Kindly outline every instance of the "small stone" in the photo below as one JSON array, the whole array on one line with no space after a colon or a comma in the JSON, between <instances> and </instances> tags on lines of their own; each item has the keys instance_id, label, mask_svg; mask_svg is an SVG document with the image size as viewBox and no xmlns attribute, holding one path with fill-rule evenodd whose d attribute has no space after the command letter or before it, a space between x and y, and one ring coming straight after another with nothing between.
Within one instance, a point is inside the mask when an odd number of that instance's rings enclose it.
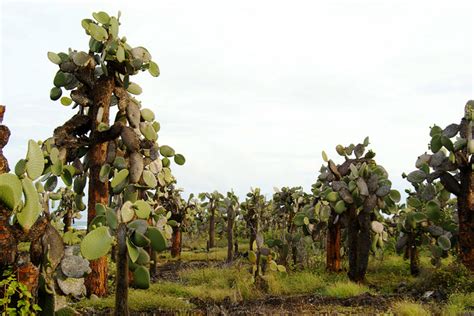
<instances>
[{"instance_id":1,"label":"small stone","mask_svg":"<svg viewBox=\"0 0 474 316\"><path fill-rule=\"evenodd\" d=\"M76 256L80 254L80 245L73 245L71 246L67 246L65 249L65 256Z\"/></svg>"},{"instance_id":2,"label":"small stone","mask_svg":"<svg viewBox=\"0 0 474 316\"><path fill-rule=\"evenodd\" d=\"M77 298L79 298L86 295L86 288L84 282L84 278L68 278L64 279L58 278L57 281L58 285L62 292L66 295L71 295Z\"/></svg>"},{"instance_id":3,"label":"small stone","mask_svg":"<svg viewBox=\"0 0 474 316\"><path fill-rule=\"evenodd\" d=\"M65 256L61 262L61 269L64 274L68 277L75 278L82 278L86 274L91 272L89 265L89 261L81 257L77 256Z\"/></svg>"}]
</instances>

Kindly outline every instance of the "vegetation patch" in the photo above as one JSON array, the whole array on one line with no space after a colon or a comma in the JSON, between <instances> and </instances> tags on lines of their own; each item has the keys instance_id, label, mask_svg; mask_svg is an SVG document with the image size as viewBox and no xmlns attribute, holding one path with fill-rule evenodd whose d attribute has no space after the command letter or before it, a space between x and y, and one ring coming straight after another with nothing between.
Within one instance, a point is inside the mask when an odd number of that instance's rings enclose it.
<instances>
[{"instance_id":1,"label":"vegetation patch","mask_svg":"<svg viewBox=\"0 0 474 316\"><path fill-rule=\"evenodd\" d=\"M345 298L357 296L365 293L369 292L369 288L364 285L355 283L348 281L343 282L338 282L327 287L326 288L323 293L328 296L339 298Z\"/></svg>"},{"instance_id":2,"label":"vegetation patch","mask_svg":"<svg viewBox=\"0 0 474 316\"><path fill-rule=\"evenodd\" d=\"M424 305L415 302L409 301L398 301L392 305L392 310L395 315L402 316L427 316L431 315L431 314Z\"/></svg>"}]
</instances>

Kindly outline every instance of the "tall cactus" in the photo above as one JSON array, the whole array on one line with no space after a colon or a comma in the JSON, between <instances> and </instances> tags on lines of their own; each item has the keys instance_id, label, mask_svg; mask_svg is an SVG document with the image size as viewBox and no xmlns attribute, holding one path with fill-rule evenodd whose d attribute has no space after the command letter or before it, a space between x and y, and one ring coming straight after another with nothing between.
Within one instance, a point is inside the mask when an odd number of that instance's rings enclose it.
<instances>
[{"instance_id":1,"label":"tall cactus","mask_svg":"<svg viewBox=\"0 0 474 316\"><path fill-rule=\"evenodd\" d=\"M459 225L459 235L460 257L465 266L472 271L474 271L474 167L474 142L473 138L474 116L474 101L469 101L465 106L464 116L459 124L451 124L443 129L435 124L431 129L430 134L431 140L429 146L431 154L426 153L420 156L417 162L418 169L405 176L410 182L425 186L428 186L437 179L442 183L445 189L457 197L457 213ZM439 204L435 199L432 203L435 209L439 209Z\"/></svg>"},{"instance_id":2,"label":"tall cactus","mask_svg":"<svg viewBox=\"0 0 474 316\"><path fill-rule=\"evenodd\" d=\"M415 173L410 174L408 178L415 188L414 192L407 190L408 195L406 207L399 212L396 217L398 221L397 227L400 233L396 246L398 252L404 252L406 258L410 260L410 271L412 275L418 275L420 271L419 252L419 248L424 245L428 246L432 256L432 261L433 265L439 266L441 257L445 256L450 249L456 233L457 227L453 217L454 209L453 205L455 202L450 197L450 193L446 191L440 182L430 183L420 183ZM426 156L421 155L418 159L417 166L423 165L423 170L428 171L430 167L425 160Z\"/></svg>"},{"instance_id":3,"label":"tall cactus","mask_svg":"<svg viewBox=\"0 0 474 316\"><path fill-rule=\"evenodd\" d=\"M388 175L385 169L374 161L375 153L371 150L365 153L369 141L367 137L362 144L346 146L338 145L336 149L337 153L346 159L342 164L336 165L323 151L323 158L327 165L322 167L316 186L316 194L320 197L319 208L330 213L332 225L336 224L344 218L347 224L349 266L348 276L352 281L359 282L364 281L368 262L368 257L372 242L372 230L376 233L377 240L382 232L376 220L382 218L378 210L390 214L396 210L395 204L400 200L400 194L396 191L391 189L391 183L388 179ZM339 255L340 249L333 247L334 243L340 245L334 238L340 236L339 227L335 230L337 234L333 236L334 232L329 225L327 265L329 269L339 270L341 265L330 260L340 260Z\"/></svg>"},{"instance_id":4,"label":"tall cactus","mask_svg":"<svg viewBox=\"0 0 474 316\"><path fill-rule=\"evenodd\" d=\"M239 216L240 205L239 201L238 196L235 195L233 191L227 192L227 195L224 201L225 207L224 211L227 219L227 223L226 227L227 231L227 262L232 262L234 255L234 226L235 220ZM235 240L235 243L239 244L237 240Z\"/></svg>"},{"instance_id":5,"label":"tall cactus","mask_svg":"<svg viewBox=\"0 0 474 316\"><path fill-rule=\"evenodd\" d=\"M256 240L258 232L261 230L261 224L267 204L265 197L261 193L260 188L255 188L250 190L252 191L247 193L247 197L245 201L241 203L241 207L243 211L243 215L247 225L249 236L249 249L254 251L254 243Z\"/></svg>"},{"instance_id":6,"label":"tall cactus","mask_svg":"<svg viewBox=\"0 0 474 316\"><path fill-rule=\"evenodd\" d=\"M208 249L214 248L215 244L215 236L216 216L219 209L223 204L224 196L220 193L216 191L210 193L200 193L198 196L201 201L206 201L201 205L206 208L208 213L209 232Z\"/></svg>"},{"instance_id":7,"label":"tall cactus","mask_svg":"<svg viewBox=\"0 0 474 316\"><path fill-rule=\"evenodd\" d=\"M161 250L165 247L162 234L157 227L149 227L148 222L156 226L164 212L153 199L153 191L174 181L169 165L172 158L178 166L184 164L185 158L169 146L156 143L160 126L151 110L143 107L133 95L139 95L142 91L139 85L129 80L133 76L146 69L154 78L159 75L158 67L145 47L131 47L124 36L119 38L120 14L116 17L103 12L95 12L92 19L82 19L82 26L89 37L89 52L69 50L68 54L48 52L48 59L59 67L53 81L55 86L51 89L50 96L52 100L60 99L63 105L73 104L78 111L67 123L55 129L53 142L59 153L59 158L52 171L62 170L72 166L80 172L70 173L62 179L74 184L77 193L83 195L85 183L89 180L88 205L88 233L81 243L81 250L84 256L91 260L92 272L87 279L88 293L102 296L107 293L107 268L105 256L110 249L113 241L117 239L119 252L123 255L125 242L128 256L120 256L118 260L129 260L135 286L145 288L149 285L148 256L143 248L149 245ZM129 285L122 282L121 276L126 275L127 263L118 261L116 314L127 315L125 288ZM114 108L115 119L112 125L108 122ZM61 97L64 91L70 91L70 95Z\"/></svg>"}]
</instances>

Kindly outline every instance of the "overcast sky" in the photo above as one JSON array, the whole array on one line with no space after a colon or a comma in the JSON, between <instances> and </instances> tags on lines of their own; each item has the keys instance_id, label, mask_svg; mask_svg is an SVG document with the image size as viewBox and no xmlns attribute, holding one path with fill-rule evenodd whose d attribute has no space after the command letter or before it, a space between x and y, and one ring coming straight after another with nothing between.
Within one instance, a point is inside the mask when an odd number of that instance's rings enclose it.
<instances>
[{"instance_id":1,"label":"overcast sky","mask_svg":"<svg viewBox=\"0 0 474 316\"><path fill-rule=\"evenodd\" d=\"M473 5L468 1L228 1L9 1L1 0L0 103L8 106L4 123L13 131L5 153L12 165L26 154L27 139L44 139L52 135L53 129L74 114L73 110L48 99L57 66L48 62L47 51L88 50L88 39L79 22L84 18L90 18L92 12L104 10L112 14L122 10L120 35L125 35L132 46L146 46L160 67L162 76L155 78L143 73L136 80L145 90L140 98L145 106L154 110L161 124L159 144L168 144L187 157L186 166L173 168L179 183L188 192L234 189L240 196L256 185L269 195L274 187L302 185L307 191L315 180L322 161L321 150L338 159L334 149L337 144L358 143L369 135L379 163L386 167L396 188L402 190L408 185L401 177L402 172L412 170L417 156L427 149L429 127L434 123L445 126L460 119L465 104L473 95Z\"/></svg>"}]
</instances>

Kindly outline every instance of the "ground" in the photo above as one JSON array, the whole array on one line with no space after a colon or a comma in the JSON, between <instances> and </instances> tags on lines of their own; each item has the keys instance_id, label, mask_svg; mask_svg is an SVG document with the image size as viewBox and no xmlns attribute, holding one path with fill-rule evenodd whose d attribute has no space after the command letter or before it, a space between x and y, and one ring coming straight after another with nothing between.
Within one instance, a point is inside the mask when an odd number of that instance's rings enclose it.
<instances>
[{"instance_id":1,"label":"ground","mask_svg":"<svg viewBox=\"0 0 474 316\"><path fill-rule=\"evenodd\" d=\"M246 257L241 257L231 264L225 264L226 248L218 247L209 252L194 250L184 251L180 259L173 259L166 255L161 256L158 271L149 290L130 289L130 307L134 315L193 314L233 315L302 314L345 315L361 314L366 315L386 313L400 315L450 315L470 311L474 312L474 281L471 275L449 259L445 261L444 266L436 270L430 266L428 255L422 256L423 273L418 279L410 276L408 262L396 254L386 254L382 257L370 258L366 284L355 284L349 281L345 273L334 274L325 271L323 257L313 261L311 268L287 273L271 272L264 276L262 285L258 288L253 284ZM108 315L114 304L114 297L112 292L109 297L101 299L94 298L70 305L83 314ZM240 249L245 251L245 244L241 244ZM113 289L113 276L109 287ZM114 267L112 262L110 269L113 274Z\"/></svg>"}]
</instances>

